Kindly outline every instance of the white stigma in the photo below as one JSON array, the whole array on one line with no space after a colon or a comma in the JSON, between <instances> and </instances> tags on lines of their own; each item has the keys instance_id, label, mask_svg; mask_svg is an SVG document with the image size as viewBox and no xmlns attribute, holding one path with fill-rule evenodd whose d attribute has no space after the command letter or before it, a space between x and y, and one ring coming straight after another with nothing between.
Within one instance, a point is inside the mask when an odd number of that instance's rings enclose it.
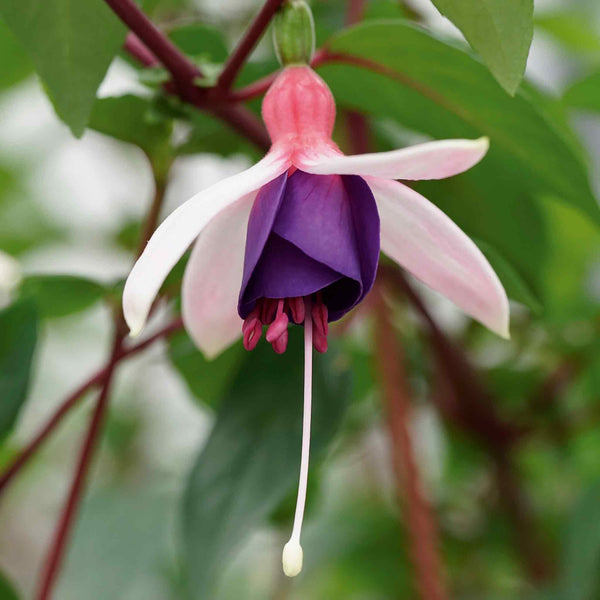
<instances>
[{"instance_id":1,"label":"white stigma","mask_svg":"<svg viewBox=\"0 0 600 600\"><path fill-rule=\"evenodd\" d=\"M291 539L284 547L282 556L283 570L286 576L291 577L295 577L301 572L303 564L303 551L298 541Z\"/></svg>"},{"instance_id":2,"label":"white stigma","mask_svg":"<svg viewBox=\"0 0 600 600\"><path fill-rule=\"evenodd\" d=\"M309 462L312 398L312 359L313 337L312 330L313 326L310 303L307 302L304 326L305 334L304 342L305 358L304 391L303 422L301 457L300 473L297 500L292 534L288 543L284 546L282 560L284 573L289 577L294 577L301 572L303 563L303 552L300 543L300 539L306 500Z\"/></svg>"}]
</instances>

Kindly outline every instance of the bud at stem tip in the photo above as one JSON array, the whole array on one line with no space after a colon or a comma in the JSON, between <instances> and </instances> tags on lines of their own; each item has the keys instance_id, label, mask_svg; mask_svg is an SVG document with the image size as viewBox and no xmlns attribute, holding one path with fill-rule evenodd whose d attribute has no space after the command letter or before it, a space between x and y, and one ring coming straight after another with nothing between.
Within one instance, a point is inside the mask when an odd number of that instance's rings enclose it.
<instances>
[{"instance_id":1,"label":"bud at stem tip","mask_svg":"<svg viewBox=\"0 0 600 600\"><path fill-rule=\"evenodd\" d=\"M311 10L304 0L287 0L276 14L274 19L273 34L275 48L278 59L282 66L297 65L309 65L315 49L315 40L314 23Z\"/></svg>"}]
</instances>

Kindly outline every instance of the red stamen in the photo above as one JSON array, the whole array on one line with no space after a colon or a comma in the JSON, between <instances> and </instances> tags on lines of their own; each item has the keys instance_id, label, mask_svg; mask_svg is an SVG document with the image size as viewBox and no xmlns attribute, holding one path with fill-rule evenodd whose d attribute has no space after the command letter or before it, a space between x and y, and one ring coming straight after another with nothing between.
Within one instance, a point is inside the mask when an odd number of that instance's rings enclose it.
<instances>
[{"instance_id":1,"label":"red stamen","mask_svg":"<svg viewBox=\"0 0 600 600\"><path fill-rule=\"evenodd\" d=\"M291 318L294 323L306 325L306 320L310 319L313 324L312 331L313 347L320 353L326 352L328 347L327 335L329 331L328 318L328 309L319 291L316 295L316 302L312 304L310 296L281 299L262 298L258 300L255 307L244 321L242 328L244 347L248 350L253 350L261 338L263 325L268 325L266 333L266 339L272 346L276 353L281 354L287 349L288 339L288 326Z\"/></svg>"},{"instance_id":2,"label":"red stamen","mask_svg":"<svg viewBox=\"0 0 600 600\"><path fill-rule=\"evenodd\" d=\"M289 306L294 323L299 324L303 323L305 319L305 312L306 314L304 299L301 297L297 297L288 299Z\"/></svg>"},{"instance_id":3,"label":"red stamen","mask_svg":"<svg viewBox=\"0 0 600 600\"><path fill-rule=\"evenodd\" d=\"M312 318L315 325L315 333L319 332L318 333L325 337L327 336L329 331L328 320L328 311L327 306L319 300L313 305L312 310Z\"/></svg>"},{"instance_id":4,"label":"red stamen","mask_svg":"<svg viewBox=\"0 0 600 600\"><path fill-rule=\"evenodd\" d=\"M328 338L315 328L313 331L313 345L316 350L320 353L326 353L328 346Z\"/></svg>"},{"instance_id":5,"label":"red stamen","mask_svg":"<svg viewBox=\"0 0 600 600\"><path fill-rule=\"evenodd\" d=\"M268 324L272 323L275 317L280 300L267 298L263 300L263 306L262 317L261 319L264 324Z\"/></svg>"},{"instance_id":6,"label":"red stamen","mask_svg":"<svg viewBox=\"0 0 600 600\"><path fill-rule=\"evenodd\" d=\"M277 339L286 331L289 323L289 319L286 313L279 313L272 323L267 329L266 338L269 343L273 343Z\"/></svg>"},{"instance_id":7,"label":"red stamen","mask_svg":"<svg viewBox=\"0 0 600 600\"><path fill-rule=\"evenodd\" d=\"M248 316L244 321L242 328L242 333L245 335L247 331L254 328L257 322L260 322L259 315L259 309L255 308Z\"/></svg>"},{"instance_id":8,"label":"red stamen","mask_svg":"<svg viewBox=\"0 0 600 600\"><path fill-rule=\"evenodd\" d=\"M255 320L253 327L248 327L246 331L243 334L243 345L246 350L251 351L256 347L262 335L262 324L259 320Z\"/></svg>"},{"instance_id":9,"label":"red stamen","mask_svg":"<svg viewBox=\"0 0 600 600\"><path fill-rule=\"evenodd\" d=\"M288 339L288 332L286 327L284 332L275 340L271 343L274 350L277 354L282 354L286 351L287 347Z\"/></svg>"}]
</instances>

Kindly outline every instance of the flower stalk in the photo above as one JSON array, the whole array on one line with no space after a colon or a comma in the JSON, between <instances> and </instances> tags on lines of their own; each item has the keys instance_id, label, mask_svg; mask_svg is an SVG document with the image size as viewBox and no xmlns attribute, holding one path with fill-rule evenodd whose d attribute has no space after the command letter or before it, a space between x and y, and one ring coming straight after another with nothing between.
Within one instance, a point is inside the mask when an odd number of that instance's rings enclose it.
<instances>
[{"instance_id":1,"label":"flower stalk","mask_svg":"<svg viewBox=\"0 0 600 600\"><path fill-rule=\"evenodd\" d=\"M410 541L410 554L414 569L416 587L420 600L446 600L448 596L445 587L442 565L439 554L439 543L437 530L430 505L424 495L410 437L409 427L410 407L409 393L403 366L403 359L395 331L390 309L386 304L381 283L373 290L376 297L374 302L376 322L376 362L392 445L392 457L398 483L398 492L402 494L405 505L406 515L405 521Z\"/></svg>"}]
</instances>

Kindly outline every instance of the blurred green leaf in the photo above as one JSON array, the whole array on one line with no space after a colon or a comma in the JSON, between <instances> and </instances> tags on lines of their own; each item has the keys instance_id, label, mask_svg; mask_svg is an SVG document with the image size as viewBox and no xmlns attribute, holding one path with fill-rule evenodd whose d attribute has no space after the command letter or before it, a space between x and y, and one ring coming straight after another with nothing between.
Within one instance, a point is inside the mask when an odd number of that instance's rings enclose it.
<instances>
[{"instance_id":1,"label":"blurred green leaf","mask_svg":"<svg viewBox=\"0 0 600 600\"><path fill-rule=\"evenodd\" d=\"M388 505L363 499L353 499L318 517L307 525L303 543L306 564L298 584L305 584L310 591L305 597L324 599L329 598L390 598L412 597L413 587L409 561L406 553L407 541L397 517L391 513Z\"/></svg>"},{"instance_id":2,"label":"blurred green leaf","mask_svg":"<svg viewBox=\"0 0 600 600\"><path fill-rule=\"evenodd\" d=\"M191 131L186 141L177 149L177 153L181 155L204 153L212 153L227 157L237 154L244 154L254 159L259 158L259 153L255 147L217 119L206 114L194 111L190 119Z\"/></svg>"},{"instance_id":3,"label":"blurred green leaf","mask_svg":"<svg viewBox=\"0 0 600 600\"><path fill-rule=\"evenodd\" d=\"M600 112L600 71L596 71L580 80L576 82L570 87L566 91L563 98L564 102L570 107L584 109L597 112Z\"/></svg>"},{"instance_id":4,"label":"blurred green leaf","mask_svg":"<svg viewBox=\"0 0 600 600\"><path fill-rule=\"evenodd\" d=\"M404 13L405 9L403 5L395 0L371 0L366 4L365 9L364 20L385 19L395 19L405 17Z\"/></svg>"},{"instance_id":5,"label":"blurred green leaf","mask_svg":"<svg viewBox=\"0 0 600 600\"><path fill-rule=\"evenodd\" d=\"M23 49L11 32L2 20L0 20L0 56L5 57L0 70L0 90L5 89L21 81L32 73L33 69L30 61Z\"/></svg>"},{"instance_id":6,"label":"blurred green leaf","mask_svg":"<svg viewBox=\"0 0 600 600\"><path fill-rule=\"evenodd\" d=\"M89 127L104 134L139 147L152 157L158 154L163 154L169 143L172 130L172 123L166 119L152 119L153 109L152 100L132 95L97 99L94 105L90 119Z\"/></svg>"},{"instance_id":7,"label":"blurred green leaf","mask_svg":"<svg viewBox=\"0 0 600 600\"><path fill-rule=\"evenodd\" d=\"M432 0L437 9L460 29L469 43L481 56L496 79L509 94L514 95L524 74L533 34L533 14L534 4L532 0Z\"/></svg>"},{"instance_id":8,"label":"blurred green leaf","mask_svg":"<svg viewBox=\"0 0 600 600\"><path fill-rule=\"evenodd\" d=\"M593 600L599 596L600 592L600 482L595 482L583 495L575 505L568 523L563 548L563 559L558 587L560 600Z\"/></svg>"},{"instance_id":9,"label":"blurred green leaf","mask_svg":"<svg viewBox=\"0 0 600 600\"><path fill-rule=\"evenodd\" d=\"M546 317L558 322L571 320L574 316L579 319L596 316L599 311L599 294L594 289L593 281L595 266L600 255L600 233L579 212L564 204L549 199L542 203L548 239L548 255L541 271L543 300L546 311Z\"/></svg>"},{"instance_id":10,"label":"blurred green leaf","mask_svg":"<svg viewBox=\"0 0 600 600\"><path fill-rule=\"evenodd\" d=\"M231 379L239 369L240 364L245 356L245 351L240 343L234 344L213 360L207 360L194 344L190 337L183 331L169 337L169 356L174 366L183 378L192 394L201 401L213 407L217 405Z\"/></svg>"},{"instance_id":11,"label":"blurred green leaf","mask_svg":"<svg viewBox=\"0 0 600 600\"><path fill-rule=\"evenodd\" d=\"M14 588L2 574L0 574L0 600L18 600L18 596Z\"/></svg>"},{"instance_id":12,"label":"blurred green leaf","mask_svg":"<svg viewBox=\"0 0 600 600\"><path fill-rule=\"evenodd\" d=\"M21 408L26 399L37 338L37 316L34 304L29 299L14 303L0 312L0 439L6 436L13 426Z\"/></svg>"},{"instance_id":13,"label":"blurred green leaf","mask_svg":"<svg viewBox=\"0 0 600 600\"><path fill-rule=\"evenodd\" d=\"M213 27L202 24L189 24L174 29L169 32L170 39L186 54L195 58L206 60L207 62L220 63L225 61L228 56L228 50L225 41L221 32Z\"/></svg>"},{"instance_id":14,"label":"blurred green leaf","mask_svg":"<svg viewBox=\"0 0 600 600\"><path fill-rule=\"evenodd\" d=\"M489 244L476 240L474 240L488 260L501 281L509 298L525 305L531 309L534 313L539 314L542 312L542 304L536 297L526 282L509 262Z\"/></svg>"},{"instance_id":15,"label":"blurred green leaf","mask_svg":"<svg viewBox=\"0 0 600 600\"><path fill-rule=\"evenodd\" d=\"M103 297L106 293L105 287L98 283L82 277L67 275L34 275L24 279L21 288L22 297L33 298L37 306L41 318L52 318L61 317L83 311L91 306Z\"/></svg>"},{"instance_id":16,"label":"blurred green leaf","mask_svg":"<svg viewBox=\"0 0 600 600\"><path fill-rule=\"evenodd\" d=\"M207 598L231 553L253 528L260 524L285 496L297 480L300 456L302 420L303 348L301 327L290 331L290 342L285 355L276 355L266 343L261 343L253 353L248 353L221 404L214 428L191 473L184 499L183 516L184 553L186 569L190 581L189 596L193 598ZM315 356L314 375L312 450L313 459L323 453L342 420L350 395L347 374L333 351Z\"/></svg>"},{"instance_id":17,"label":"blurred green leaf","mask_svg":"<svg viewBox=\"0 0 600 600\"><path fill-rule=\"evenodd\" d=\"M102 0L1 0L0 5L0 15L31 56L32 61L46 88L58 115L69 127L76 137L81 137L89 119L97 90L111 62L125 38L126 29Z\"/></svg>"},{"instance_id":18,"label":"blurred green leaf","mask_svg":"<svg viewBox=\"0 0 600 600\"><path fill-rule=\"evenodd\" d=\"M133 489L108 489L96 494L84 504L67 557L65 567L56 596L62 600L91 600L126 599L163 600L170 597L169 573L174 570L171 534L177 496L171 491L140 486L139 481Z\"/></svg>"},{"instance_id":19,"label":"blurred green leaf","mask_svg":"<svg viewBox=\"0 0 600 600\"><path fill-rule=\"evenodd\" d=\"M25 170L0 164L0 250L13 255L17 255L32 248L60 238L62 233L51 220L44 207L35 202L24 188L23 182L30 176Z\"/></svg>"},{"instance_id":20,"label":"blurred green leaf","mask_svg":"<svg viewBox=\"0 0 600 600\"><path fill-rule=\"evenodd\" d=\"M162 66L152 66L141 69L140 68L139 75L140 82L149 87L154 89L159 88L168 81L171 77L170 73Z\"/></svg>"},{"instance_id":21,"label":"blurred green leaf","mask_svg":"<svg viewBox=\"0 0 600 600\"><path fill-rule=\"evenodd\" d=\"M586 166L581 151L564 132L564 122L555 123L549 118L552 112L545 104L542 110L537 107L538 101L530 102L528 86L511 99L499 87L483 66L466 53L433 37L425 31L400 21L364 24L337 36L330 41L330 51L355 56L381 65L385 74L346 64L325 65L319 70L331 86L339 102L346 106L396 120L413 130L423 132L436 138L490 136L491 149L484 162L509 182L518 182L521 189L536 193L547 191L560 199L576 206L600 224L600 211L591 190Z\"/></svg>"},{"instance_id":22,"label":"blurred green leaf","mask_svg":"<svg viewBox=\"0 0 600 600\"><path fill-rule=\"evenodd\" d=\"M594 27L594 19L590 14L587 19L583 14L574 11L556 12L537 16L534 21L535 25L549 34L553 37L565 47L580 53L596 53L600 51L600 34Z\"/></svg>"}]
</instances>

